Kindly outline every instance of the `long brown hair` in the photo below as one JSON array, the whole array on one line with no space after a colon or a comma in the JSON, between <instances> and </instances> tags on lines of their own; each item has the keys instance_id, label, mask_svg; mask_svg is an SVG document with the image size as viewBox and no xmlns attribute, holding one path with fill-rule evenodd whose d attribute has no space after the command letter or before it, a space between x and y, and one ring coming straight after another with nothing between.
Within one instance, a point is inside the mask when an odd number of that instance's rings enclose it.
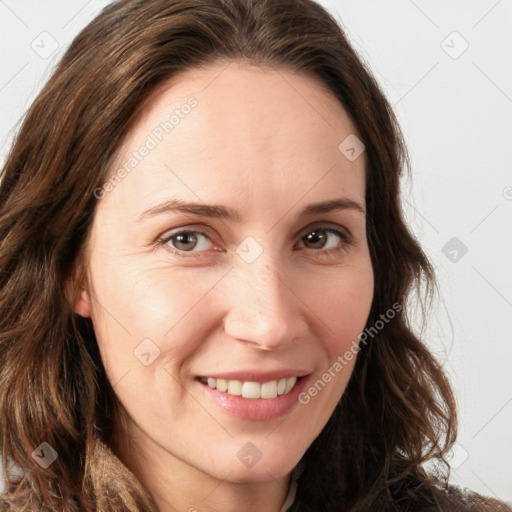
<instances>
[{"instance_id":1,"label":"long brown hair","mask_svg":"<svg viewBox=\"0 0 512 512\"><path fill-rule=\"evenodd\" d=\"M355 53L335 19L316 3L308 0L120 0L108 6L75 39L27 113L4 167L0 191L0 437L8 499L13 510L33 510L36 506L61 511L118 511L157 510L148 493L113 452L113 419L118 412L117 399L103 368L91 322L72 311L66 285L82 255L97 201L94 191L104 183L112 169L114 154L132 124L138 109L160 83L190 68L219 61L243 60L262 66L293 69L314 76L329 88L352 118L366 146L366 178L367 234L375 278L375 294L367 325L372 327L393 304L400 304L395 317L359 353L352 378L330 421L305 454L293 511L366 510L403 510L442 509L435 492L442 487L421 468L427 460L443 461L456 436L456 411L451 388L440 366L409 326L407 303L410 293L426 283L426 293L436 284L429 261L403 221L399 196L400 176L408 167L407 153L393 111L369 71ZM56 450L58 457L46 470L35 463L31 454L44 441ZM23 476L9 475L8 463L21 467Z\"/></svg>"}]
</instances>

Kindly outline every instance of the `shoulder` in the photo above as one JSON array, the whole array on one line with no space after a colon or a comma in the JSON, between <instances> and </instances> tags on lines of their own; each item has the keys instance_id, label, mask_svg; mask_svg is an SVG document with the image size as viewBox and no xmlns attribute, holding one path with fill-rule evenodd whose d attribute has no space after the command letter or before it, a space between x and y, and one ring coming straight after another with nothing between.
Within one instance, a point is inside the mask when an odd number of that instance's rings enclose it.
<instances>
[{"instance_id":1,"label":"shoulder","mask_svg":"<svg viewBox=\"0 0 512 512\"><path fill-rule=\"evenodd\" d=\"M512 507L497 499L485 496L469 490L450 485L443 492L446 505L442 510L448 512L512 512Z\"/></svg>"},{"instance_id":2,"label":"shoulder","mask_svg":"<svg viewBox=\"0 0 512 512\"><path fill-rule=\"evenodd\" d=\"M390 487L392 502L391 509L386 495L382 495L371 511L390 510L405 512L512 512L512 507L497 499L479 494L466 488L461 488L455 485L450 485L422 471L400 480Z\"/></svg>"},{"instance_id":3,"label":"shoulder","mask_svg":"<svg viewBox=\"0 0 512 512\"><path fill-rule=\"evenodd\" d=\"M10 506L4 494L2 493L0 493L0 512L6 512L10 510Z\"/></svg>"},{"instance_id":4,"label":"shoulder","mask_svg":"<svg viewBox=\"0 0 512 512\"><path fill-rule=\"evenodd\" d=\"M6 512L12 510L11 506L10 506L9 502L4 494L0 492L0 512Z\"/></svg>"}]
</instances>

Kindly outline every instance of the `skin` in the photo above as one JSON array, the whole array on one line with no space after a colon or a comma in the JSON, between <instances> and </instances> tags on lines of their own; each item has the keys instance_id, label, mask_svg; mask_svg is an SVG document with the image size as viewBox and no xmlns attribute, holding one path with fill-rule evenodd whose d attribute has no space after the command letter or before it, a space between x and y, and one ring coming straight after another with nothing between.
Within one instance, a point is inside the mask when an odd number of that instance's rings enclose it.
<instances>
[{"instance_id":1,"label":"skin","mask_svg":"<svg viewBox=\"0 0 512 512\"><path fill-rule=\"evenodd\" d=\"M337 148L342 140L358 131L339 102L315 77L284 69L263 68L240 62L220 63L189 70L160 87L145 105L119 150L115 170L124 164L158 124L193 95L199 103L116 187L99 200L85 254L87 278L74 306L75 312L92 319L105 369L125 412L116 422L120 441L114 450L151 492L160 510L251 511L279 512L288 491L291 471L325 425L345 389L353 369L355 358L306 405L300 404L287 416L267 421L253 421L232 417L204 394L196 376L245 369L303 368L309 370L312 384L345 353L364 328L373 298L373 274L366 237L364 212L349 208L299 218L299 212L308 204L336 198L348 198L365 207L365 154L350 162ZM137 220L143 212L169 198L229 206L240 211L241 221L196 216L174 211ZM134 351L144 338L152 340L161 352L147 367L134 356ZM163 244L157 241L179 228L191 231L204 228L206 236L180 244L175 238ZM254 237L263 253L249 264L236 251L247 237ZM261 459L250 468L241 463L236 453L249 441L261 452ZM334 233L320 231L325 238L308 242L307 235L319 227L336 228L350 232L352 244Z\"/></svg>"}]
</instances>

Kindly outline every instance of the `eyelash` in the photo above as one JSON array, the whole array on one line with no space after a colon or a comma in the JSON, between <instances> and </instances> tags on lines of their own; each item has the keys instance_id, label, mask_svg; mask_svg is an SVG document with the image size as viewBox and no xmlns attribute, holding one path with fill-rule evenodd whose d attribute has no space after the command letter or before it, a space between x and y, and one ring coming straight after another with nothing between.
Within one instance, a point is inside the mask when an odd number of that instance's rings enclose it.
<instances>
[{"instance_id":1,"label":"eyelash","mask_svg":"<svg viewBox=\"0 0 512 512\"><path fill-rule=\"evenodd\" d=\"M346 245L353 245L354 241L350 234L330 226L315 226L306 232L300 239L302 242L302 239L313 232L320 231L336 234L342 240L342 244L338 246L324 250L322 249L310 249L313 251L322 253L328 256L335 256L347 249ZM182 234L199 234L211 241L211 240L207 233L200 229L182 229L182 230L174 232L157 240L157 245L162 245L164 248L172 253L181 257L200 257L204 251L195 252L191 251L184 251L176 249L167 244L172 238Z\"/></svg>"}]
</instances>

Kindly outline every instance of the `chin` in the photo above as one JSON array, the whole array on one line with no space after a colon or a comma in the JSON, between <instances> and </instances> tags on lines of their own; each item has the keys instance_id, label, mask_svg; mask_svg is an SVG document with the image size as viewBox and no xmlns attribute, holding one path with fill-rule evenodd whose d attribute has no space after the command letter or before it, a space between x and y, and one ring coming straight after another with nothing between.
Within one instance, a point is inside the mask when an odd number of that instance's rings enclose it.
<instances>
[{"instance_id":1,"label":"chin","mask_svg":"<svg viewBox=\"0 0 512 512\"><path fill-rule=\"evenodd\" d=\"M268 462L266 463L261 460L252 467L237 467L225 468L228 472L231 471L227 480L232 483L248 483L263 482L281 478L289 474L294 468L296 464L289 461ZM223 476L225 479L225 472Z\"/></svg>"},{"instance_id":2,"label":"chin","mask_svg":"<svg viewBox=\"0 0 512 512\"><path fill-rule=\"evenodd\" d=\"M236 448L231 447L225 451L231 452L224 454L212 455L213 461L217 457L217 462L223 462L215 467L215 476L222 480L226 479L233 483L239 483L262 482L284 477L292 471L301 459L303 452L298 452L295 450L288 452L282 449L285 447L291 448L293 444L282 440L279 446L262 446L261 450L256 447L251 441L243 442L238 449L238 442ZM233 457L233 451L236 453Z\"/></svg>"}]
</instances>

